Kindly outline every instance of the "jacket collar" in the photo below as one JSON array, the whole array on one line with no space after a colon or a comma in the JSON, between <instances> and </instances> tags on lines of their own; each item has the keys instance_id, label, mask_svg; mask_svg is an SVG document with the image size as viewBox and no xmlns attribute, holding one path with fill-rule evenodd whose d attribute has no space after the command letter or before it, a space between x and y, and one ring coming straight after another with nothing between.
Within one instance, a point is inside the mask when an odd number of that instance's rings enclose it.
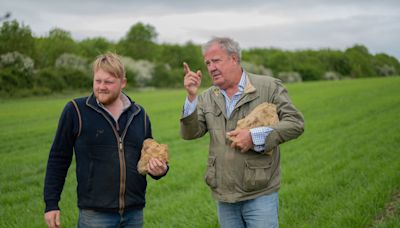
<instances>
[{"instance_id":1,"label":"jacket collar","mask_svg":"<svg viewBox=\"0 0 400 228\"><path fill-rule=\"evenodd\" d=\"M246 84L244 88L244 94L248 94L256 92L256 88L253 85L248 74L244 70L244 75L246 78ZM221 95L221 89L218 87L217 86L213 86L212 89L214 96L217 97Z\"/></svg>"},{"instance_id":2,"label":"jacket collar","mask_svg":"<svg viewBox=\"0 0 400 228\"><path fill-rule=\"evenodd\" d=\"M247 84L246 84L242 98L240 99L236 105L236 109L244 104L249 102L259 97L259 93L257 93L257 90L253 84L252 84L250 76L246 73L247 80Z\"/></svg>"},{"instance_id":3,"label":"jacket collar","mask_svg":"<svg viewBox=\"0 0 400 228\"><path fill-rule=\"evenodd\" d=\"M238 102L235 107L235 109L259 97L259 93L256 93L257 90L253 84L252 85L251 79L247 73L248 72L245 72L246 82L242 96ZM221 92L220 88L216 86L212 86L212 93L215 102L225 117L227 118L225 103L225 99Z\"/></svg>"},{"instance_id":4,"label":"jacket collar","mask_svg":"<svg viewBox=\"0 0 400 228\"><path fill-rule=\"evenodd\" d=\"M94 93L92 93L86 100L86 105L94 109L99 112L99 111L102 112L104 111L103 108L101 108L97 101L96 96L95 98ZM141 109L131 98L124 93L122 94L129 100L130 104L129 106L125 107L124 111L129 110L129 109L135 114L137 114Z\"/></svg>"}]
</instances>

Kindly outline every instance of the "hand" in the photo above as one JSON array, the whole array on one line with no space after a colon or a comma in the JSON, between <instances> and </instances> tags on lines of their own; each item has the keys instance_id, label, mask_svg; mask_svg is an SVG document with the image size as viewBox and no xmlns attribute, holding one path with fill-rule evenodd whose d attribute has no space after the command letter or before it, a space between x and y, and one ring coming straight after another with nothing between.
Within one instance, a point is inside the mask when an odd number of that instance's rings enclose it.
<instances>
[{"instance_id":1,"label":"hand","mask_svg":"<svg viewBox=\"0 0 400 228\"><path fill-rule=\"evenodd\" d=\"M187 91L188 95L188 98L190 102L194 100L196 97L199 86L200 88L201 82L202 74L200 70L199 70L195 73L192 71L190 69L187 63L185 62L184 61L183 66L185 75L184 78L184 86Z\"/></svg>"},{"instance_id":2,"label":"hand","mask_svg":"<svg viewBox=\"0 0 400 228\"><path fill-rule=\"evenodd\" d=\"M58 210L53 210L45 213L44 218L46 222L48 227L51 228L57 228L61 227L60 224L60 211Z\"/></svg>"},{"instance_id":3,"label":"hand","mask_svg":"<svg viewBox=\"0 0 400 228\"><path fill-rule=\"evenodd\" d=\"M236 130L227 133L227 134L232 140L231 148L236 148L234 147L238 148L241 152L246 152L252 148L253 147L253 143L250 131L247 129L234 129Z\"/></svg>"},{"instance_id":4,"label":"hand","mask_svg":"<svg viewBox=\"0 0 400 228\"><path fill-rule=\"evenodd\" d=\"M167 170L167 165L165 161L161 161L155 158L151 158L148 163L147 167L148 173L149 173L153 176L161 176L165 174Z\"/></svg>"}]
</instances>

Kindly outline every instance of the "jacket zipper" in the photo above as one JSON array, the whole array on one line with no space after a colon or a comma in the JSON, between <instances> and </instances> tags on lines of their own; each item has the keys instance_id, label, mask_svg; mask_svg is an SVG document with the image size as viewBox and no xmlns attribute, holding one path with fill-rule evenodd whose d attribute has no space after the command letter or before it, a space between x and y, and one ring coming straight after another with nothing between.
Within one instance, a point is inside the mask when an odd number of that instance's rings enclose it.
<instances>
[{"instance_id":1,"label":"jacket zipper","mask_svg":"<svg viewBox=\"0 0 400 228\"><path fill-rule=\"evenodd\" d=\"M119 143L120 171L120 184L119 205L119 213L122 215L124 211L125 207L125 201L126 181L126 165L124 153L123 140L127 132L127 130L131 123L133 119L136 115L138 113L134 113L128 120L124 131L122 134L123 135L117 139L119 139Z\"/></svg>"},{"instance_id":2,"label":"jacket zipper","mask_svg":"<svg viewBox=\"0 0 400 228\"><path fill-rule=\"evenodd\" d=\"M126 180L126 168L124 152L122 137L118 137L119 144L118 149L119 147L118 155L119 153L120 169L120 183L119 202L119 213L122 214L124 210L125 206L125 200Z\"/></svg>"}]
</instances>

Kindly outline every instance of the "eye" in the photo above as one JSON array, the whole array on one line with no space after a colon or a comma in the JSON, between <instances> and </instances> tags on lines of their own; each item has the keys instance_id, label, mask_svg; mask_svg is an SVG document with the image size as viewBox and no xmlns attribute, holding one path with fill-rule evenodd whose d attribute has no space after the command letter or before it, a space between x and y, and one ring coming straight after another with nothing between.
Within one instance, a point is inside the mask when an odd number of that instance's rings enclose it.
<instances>
[{"instance_id":1,"label":"eye","mask_svg":"<svg viewBox=\"0 0 400 228\"><path fill-rule=\"evenodd\" d=\"M214 64L221 62L221 59L213 59L213 61L212 59L213 63L216 63Z\"/></svg>"}]
</instances>

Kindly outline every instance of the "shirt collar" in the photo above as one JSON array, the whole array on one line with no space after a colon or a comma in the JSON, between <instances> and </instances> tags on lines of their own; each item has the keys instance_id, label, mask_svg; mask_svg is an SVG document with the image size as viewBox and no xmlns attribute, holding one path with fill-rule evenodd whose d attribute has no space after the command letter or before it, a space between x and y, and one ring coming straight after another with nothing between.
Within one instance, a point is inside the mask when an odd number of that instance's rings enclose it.
<instances>
[{"instance_id":1,"label":"shirt collar","mask_svg":"<svg viewBox=\"0 0 400 228\"><path fill-rule=\"evenodd\" d=\"M243 72L240 80L238 86L238 90L239 92L243 92L247 81L246 76L246 74L244 70L243 71Z\"/></svg>"},{"instance_id":2,"label":"shirt collar","mask_svg":"<svg viewBox=\"0 0 400 228\"><path fill-rule=\"evenodd\" d=\"M246 74L244 70L241 76L241 78L238 84L238 92L241 93L244 91L246 84L247 80L246 78ZM226 91L222 89L220 89L221 91L222 92L226 94Z\"/></svg>"},{"instance_id":3,"label":"shirt collar","mask_svg":"<svg viewBox=\"0 0 400 228\"><path fill-rule=\"evenodd\" d=\"M120 98L123 104L123 111L124 111L130 107L131 106L131 102L129 98L123 93L122 92ZM97 98L96 97L96 101L99 106L108 111L102 103L101 104Z\"/></svg>"}]
</instances>

